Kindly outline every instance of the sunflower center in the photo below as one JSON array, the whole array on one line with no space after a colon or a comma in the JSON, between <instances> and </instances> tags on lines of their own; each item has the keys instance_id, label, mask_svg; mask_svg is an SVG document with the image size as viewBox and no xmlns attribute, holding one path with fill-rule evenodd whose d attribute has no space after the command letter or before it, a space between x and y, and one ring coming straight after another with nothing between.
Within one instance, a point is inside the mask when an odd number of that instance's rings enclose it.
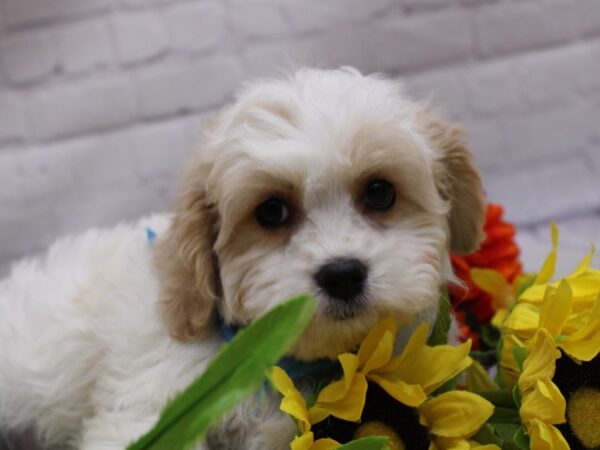
<instances>
[{"instance_id":1,"label":"sunflower center","mask_svg":"<svg viewBox=\"0 0 600 450\"><path fill-rule=\"evenodd\" d=\"M394 430L394 429L380 421L372 421L361 424L356 431L354 435L355 439L371 436L385 436L389 438L388 446L390 450L407 450L402 440Z\"/></svg>"},{"instance_id":2,"label":"sunflower center","mask_svg":"<svg viewBox=\"0 0 600 450\"><path fill-rule=\"evenodd\" d=\"M365 405L359 422L350 422L331 416L313 426L312 430L316 439L328 437L345 444L358 437L377 435L383 435L390 438L392 449L409 450L429 450L431 441L429 430L420 423L420 419L417 409L400 403L390 396L377 384L369 383ZM395 441L397 446L393 446Z\"/></svg>"},{"instance_id":3,"label":"sunflower center","mask_svg":"<svg viewBox=\"0 0 600 450\"><path fill-rule=\"evenodd\" d=\"M567 407L568 422L573 432L585 447L592 449L600 448L600 390L588 387L584 387L576 391L570 396Z\"/></svg>"},{"instance_id":4,"label":"sunflower center","mask_svg":"<svg viewBox=\"0 0 600 450\"><path fill-rule=\"evenodd\" d=\"M596 357L591 361L579 364L563 354L556 362L556 372L553 380L567 400L567 423L557 425L572 450L600 450L600 392L600 356Z\"/></svg>"}]
</instances>

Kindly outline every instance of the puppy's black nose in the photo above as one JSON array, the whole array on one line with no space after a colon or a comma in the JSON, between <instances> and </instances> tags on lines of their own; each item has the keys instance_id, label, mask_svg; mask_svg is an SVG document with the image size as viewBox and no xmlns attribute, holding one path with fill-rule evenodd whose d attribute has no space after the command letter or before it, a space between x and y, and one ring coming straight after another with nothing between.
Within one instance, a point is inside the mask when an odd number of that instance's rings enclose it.
<instances>
[{"instance_id":1,"label":"puppy's black nose","mask_svg":"<svg viewBox=\"0 0 600 450\"><path fill-rule=\"evenodd\" d=\"M315 280L318 286L322 288L329 296L342 300L347 301L351 300L359 295L363 290L367 275L367 268L362 262L354 258L338 258L322 266L315 275Z\"/></svg>"}]
</instances>

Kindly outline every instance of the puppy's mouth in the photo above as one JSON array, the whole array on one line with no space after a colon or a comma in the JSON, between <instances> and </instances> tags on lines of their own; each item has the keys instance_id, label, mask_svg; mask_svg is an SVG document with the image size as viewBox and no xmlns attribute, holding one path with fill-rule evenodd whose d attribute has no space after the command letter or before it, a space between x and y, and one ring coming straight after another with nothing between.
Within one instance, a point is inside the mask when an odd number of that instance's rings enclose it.
<instances>
[{"instance_id":1,"label":"puppy's mouth","mask_svg":"<svg viewBox=\"0 0 600 450\"><path fill-rule=\"evenodd\" d=\"M368 300L366 296L361 294L361 295L356 296L349 299L341 299L327 296L327 303L324 312L327 317L336 321L341 321L354 319L366 310L368 304Z\"/></svg>"}]
</instances>

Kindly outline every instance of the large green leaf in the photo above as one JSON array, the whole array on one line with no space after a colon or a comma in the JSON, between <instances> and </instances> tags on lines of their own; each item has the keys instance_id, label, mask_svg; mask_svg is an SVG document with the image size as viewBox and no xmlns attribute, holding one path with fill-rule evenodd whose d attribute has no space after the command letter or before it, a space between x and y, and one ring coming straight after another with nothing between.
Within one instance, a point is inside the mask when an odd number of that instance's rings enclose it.
<instances>
[{"instance_id":1,"label":"large green leaf","mask_svg":"<svg viewBox=\"0 0 600 450\"><path fill-rule=\"evenodd\" d=\"M383 436L368 436L370 437L361 438L350 442L337 448L337 450L385 450L389 449L388 443L389 439Z\"/></svg>"},{"instance_id":2,"label":"large green leaf","mask_svg":"<svg viewBox=\"0 0 600 450\"><path fill-rule=\"evenodd\" d=\"M185 450L190 448L204 437L209 427L236 404L255 391L263 381L265 370L277 362L296 341L309 323L315 308L314 300L308 296L298 296L278 306L238 333L234 339L223 347L200 377L166 407L157 424L153 429L129 447L129 450Z\"/></svg>"}]
</instances>

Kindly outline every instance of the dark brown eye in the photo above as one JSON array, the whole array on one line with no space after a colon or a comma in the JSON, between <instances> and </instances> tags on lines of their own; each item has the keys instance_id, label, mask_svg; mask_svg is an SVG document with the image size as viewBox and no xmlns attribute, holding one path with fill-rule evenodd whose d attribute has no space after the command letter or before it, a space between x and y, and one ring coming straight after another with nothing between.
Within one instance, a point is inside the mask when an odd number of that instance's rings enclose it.
<instances>
[{"instance_id":1,"label":"dark brown eye","mask_svg":"<svg viewBox=\"0 0 600 450\"><path fill-rule=\"evenodd\" d=\"M366 197L365 201L368 208L372 210L383 211L387 210L392 207L395 201L395 191L393 185L386 181L382 180L374 180L367 187L365 195Z\"/></svg>"},{"instance_id":2,"label":"dark brown eye","mask_svg":"<svg viewBox=\"0 0 600 450\"><path fill-rule=\"evenodd\" d=\"M270 198L258 206L255 211L255 216L258 223L265 228L277 228L285 225L288 223L289 215L289 209L283 200L276 198Z\"/></svg>"}]
</instances>

